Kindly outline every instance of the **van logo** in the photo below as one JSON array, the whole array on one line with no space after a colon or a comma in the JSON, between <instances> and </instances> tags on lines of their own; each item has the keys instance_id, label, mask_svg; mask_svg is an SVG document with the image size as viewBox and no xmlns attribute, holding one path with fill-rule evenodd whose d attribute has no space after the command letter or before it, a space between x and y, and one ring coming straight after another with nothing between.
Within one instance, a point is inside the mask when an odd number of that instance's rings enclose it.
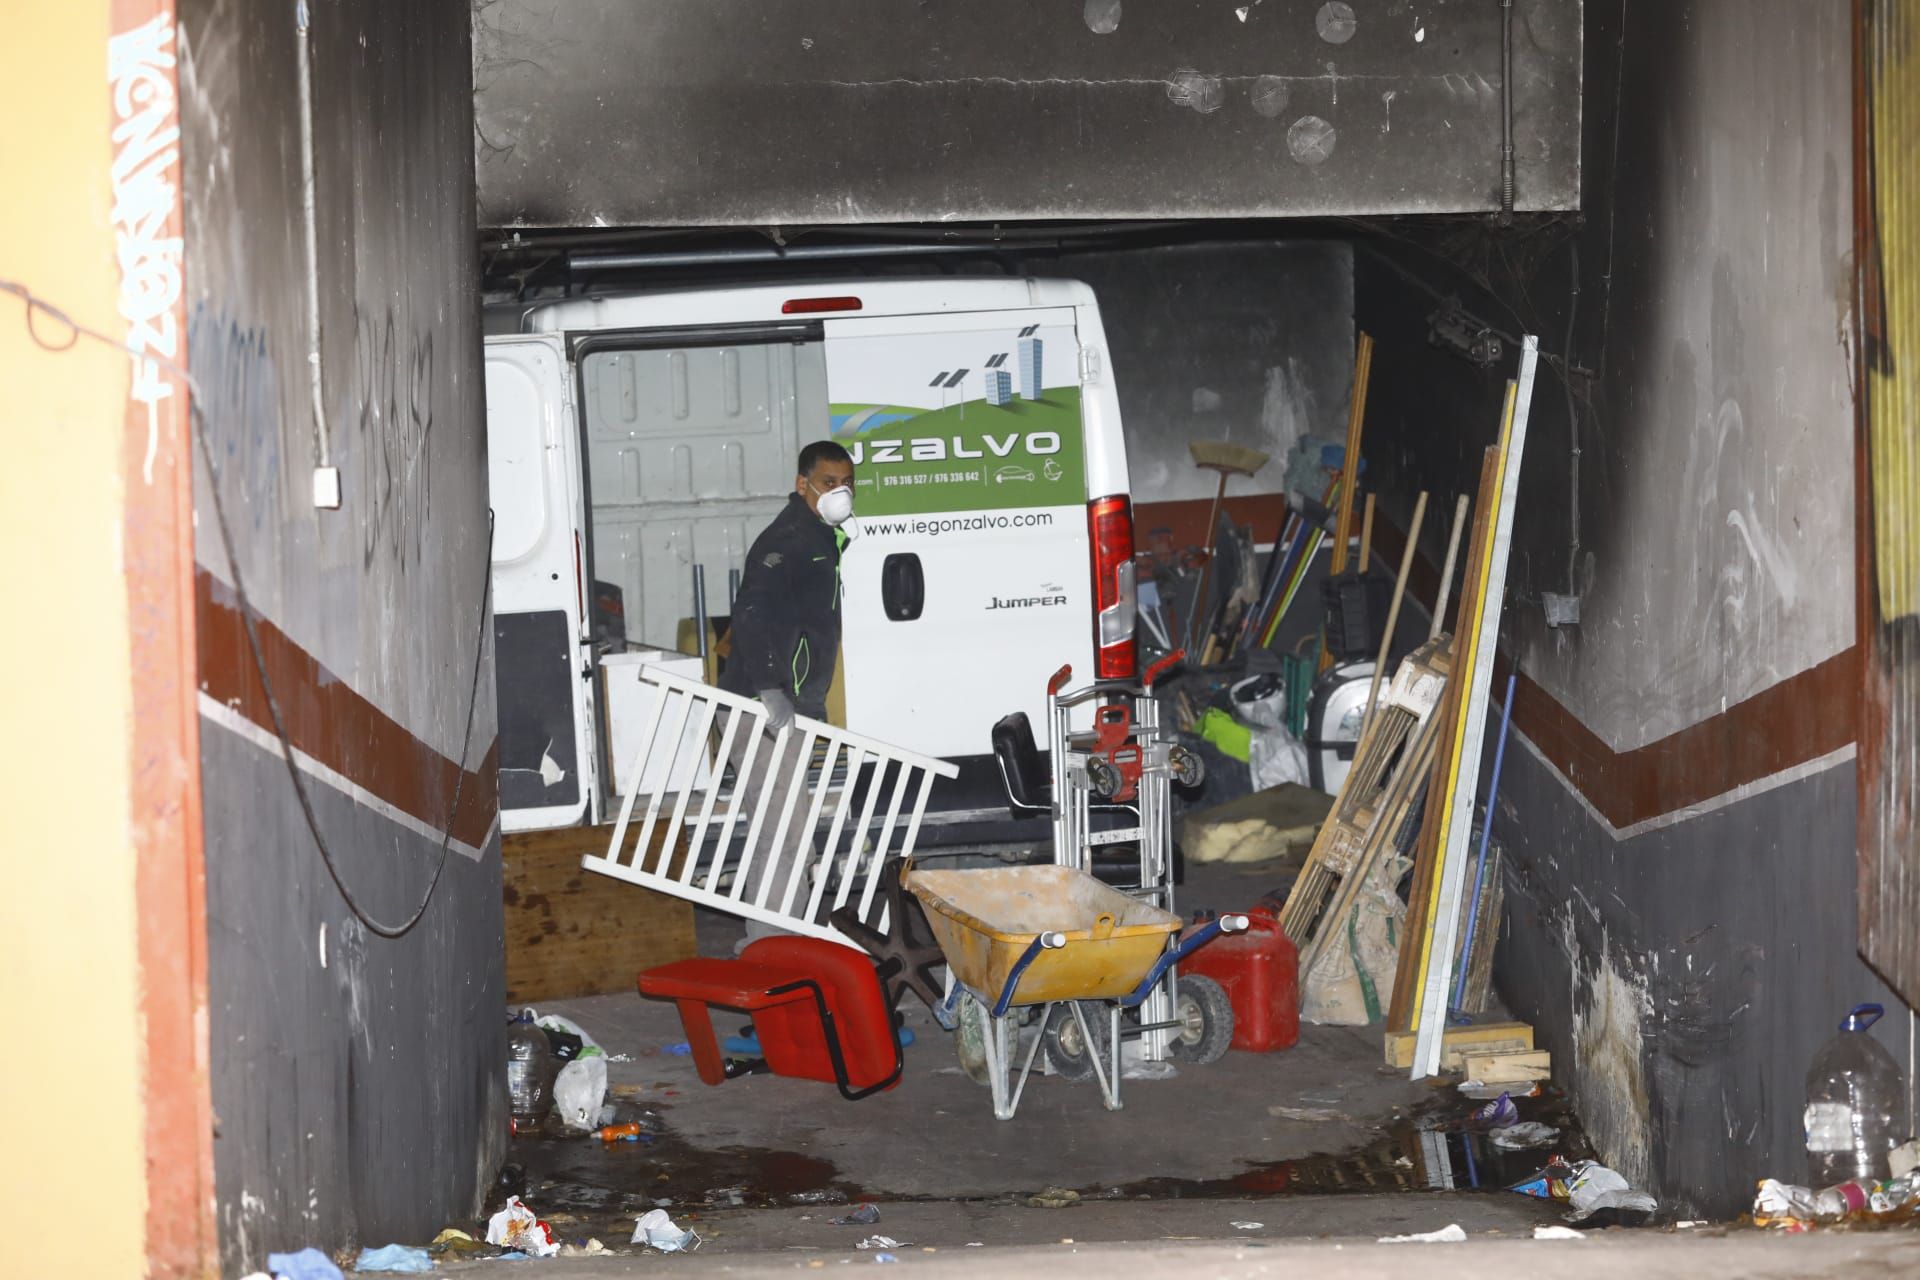
<instances>
[{"instance_id":1,"label":"van logo","mask_svg":"<svg viewBox=\"0 0 1920 1280\"><path fill-rule=\"evenodd\" d=\"M1043 457L1059 453L1063 445L1059 432L1045 430L1027 433L1008 432L1003 435L983 434L975 443L984 449L969 444L966 436L926 437L909 440L851 441L847 446L854 465L879 464L1012 457L1017 446L1024 454ZM1045 470L1049 479L1055 479L1065 471L1052 462ZM1030 470L1025 478L1032 479Z\"/></svg>"},{"instance_id":2,"label":"van logo","mask_svg":"<svg viewBox=\"0 0 1920 1280\"><path fill-rule=\"evenodd\" d=\"M1042 595L1044 596L1001 598L996 596L991 598L988 610L1039 608L1063 606L1069 602L1065 595Z\"/></svg>"}]
</instances>

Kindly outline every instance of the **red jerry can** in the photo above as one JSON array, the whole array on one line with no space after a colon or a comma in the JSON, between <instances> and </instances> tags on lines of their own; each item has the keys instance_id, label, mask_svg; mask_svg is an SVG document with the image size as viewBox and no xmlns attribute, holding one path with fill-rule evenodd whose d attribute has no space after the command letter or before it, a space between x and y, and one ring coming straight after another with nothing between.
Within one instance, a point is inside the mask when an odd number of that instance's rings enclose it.
<instances>
[{"instance_id":1,"label":"red jerry can","mask_svg":"<svg viewBox=\"0 0 1920 1280\"><path fill-rule=\"evenodd\" d=\"M1232 1049L1263 1052L1289 1048L1297 1042L1299 1034L1297 952L1279 924L1279 907L1266 900L1247 912L1250 927L1243 933L1220 935L1180 962L1179 973L1204 975L1219 983L1227 993L1236 1018Z\"/></svg>"}]
</instances>

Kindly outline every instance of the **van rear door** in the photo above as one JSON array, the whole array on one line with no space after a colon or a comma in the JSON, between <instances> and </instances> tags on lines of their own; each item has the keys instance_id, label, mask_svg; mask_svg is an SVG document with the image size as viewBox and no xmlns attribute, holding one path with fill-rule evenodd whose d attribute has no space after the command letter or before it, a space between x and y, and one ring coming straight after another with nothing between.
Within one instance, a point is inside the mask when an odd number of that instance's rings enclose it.
<instances>
[{"instance_id":1,"label":"van rear door","mask_svg":"<svg viewBox=\"0 0 1920 1280\"><path fill-rule=\"evenodd\" d=\"M919 751L948 758L987 754L993 722L1013 710L1026 710L1039 740L1046 740L1046 679L1065 662L1086 678L1093 674L1093 613L1079 355L1073 307L829 320L825 324L832 437L855 455L857 536L843 558L843 612L847 721L857 731Z\"/></svg>"},{"instance_id":2,"label":"van rear door","mask_svg":"<svg viewBox=\"0 0 1920 1280\"><path fill-rule=\"evenodd\" d=\"M503 831L572 826L589 817L589 805L597 799L597 767L592 748L593 699L585 612L582 480L578 431L563 349L557 335L488 338L484 351L490 498L493 514L493 608L500 733L500 800Z\"/></svg>"}]
</instances>

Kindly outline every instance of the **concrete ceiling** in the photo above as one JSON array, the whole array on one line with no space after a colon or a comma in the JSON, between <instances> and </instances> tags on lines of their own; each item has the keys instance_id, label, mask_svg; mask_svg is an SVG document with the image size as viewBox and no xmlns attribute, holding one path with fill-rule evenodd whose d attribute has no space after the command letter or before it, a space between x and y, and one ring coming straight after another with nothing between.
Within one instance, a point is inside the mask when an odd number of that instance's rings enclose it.
<instances>
[{"instance_id":1,"label":"concrete ceiling","mask_svg":"<svg viewBox=\"0 0 1920 1280\"><path fill-rule=\"evenodd\" d=\"M484 227L776 225L995 219L1322 216L1491 211L1501 203L1502 9L1492 0L982 0L651 0L475 0L476 162ZM1580 188L1581 3L1577 0L1514 0L1512 74L1517 209L1575 209Z\"/></svg>"}]
</instances>

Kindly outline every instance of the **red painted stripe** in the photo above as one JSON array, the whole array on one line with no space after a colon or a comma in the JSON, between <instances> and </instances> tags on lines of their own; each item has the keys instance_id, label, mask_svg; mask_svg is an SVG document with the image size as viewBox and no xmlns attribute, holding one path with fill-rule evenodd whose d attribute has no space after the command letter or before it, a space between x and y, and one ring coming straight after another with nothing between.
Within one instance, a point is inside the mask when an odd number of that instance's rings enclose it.
<instances>
[{"instance_id":1,"label":"red painted stripe","mask_svg":"<svg viewBox=\"0 0 1920 1280\"><path fill-rule=\"evenodd\" d=\"M406 729L328 669L269 620L256 622L267 671L293 746L431 828L445 828L461 767ZM195 580L202 692L271 733L274 725L246 638L243 620L229 586L201 568ZM483 846L498 812L497 736L478 765L465 773L453 838L472 847Z\"/></svg>"}]
</instances>

